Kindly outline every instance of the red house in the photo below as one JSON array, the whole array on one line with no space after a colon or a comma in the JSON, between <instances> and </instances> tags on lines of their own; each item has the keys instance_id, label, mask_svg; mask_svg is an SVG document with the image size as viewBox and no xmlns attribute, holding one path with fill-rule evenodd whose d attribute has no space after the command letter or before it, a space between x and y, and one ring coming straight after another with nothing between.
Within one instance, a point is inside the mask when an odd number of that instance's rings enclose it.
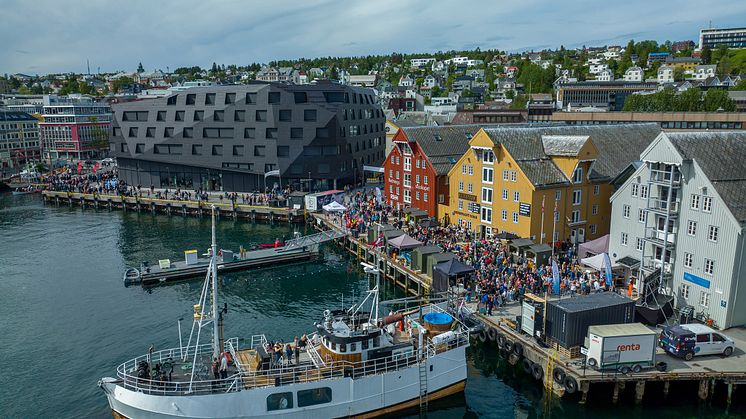
<instances>
[{"instance_id":1,"label":"red house","mask_svg":"<svg viewBox=\"0 0 746 419\"><path fill-rule=\"evenodd\" d=\"M395 207L402 208L412 207L426 211L432 217L438 217L437 206L449 202L447 173L461 156L469 149L468 142L475 133L486 125L454 125L439 127L402 127L393 138L394 147L384 162L385 193L387 198Z\"/></svg>"}]
</instances>

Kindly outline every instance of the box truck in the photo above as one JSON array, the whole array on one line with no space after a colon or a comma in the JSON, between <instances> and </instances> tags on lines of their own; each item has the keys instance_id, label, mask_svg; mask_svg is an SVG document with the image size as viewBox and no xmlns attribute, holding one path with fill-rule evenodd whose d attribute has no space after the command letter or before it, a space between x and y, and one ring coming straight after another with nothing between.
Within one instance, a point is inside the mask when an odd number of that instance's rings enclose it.
<instances>
[{"instance_id":1,"label":"box truck","mask_svg":"<svg viewBox=\"0 0 746 419\"><path fill-rule=\"evenodd\" d=\"M657 340L656 332L639 323L628 323L624 324L596 325L589 327L586 343L587 351L587 362L589 366L598 369L616 369L624 373L639 372L643 368L654 366Z\"/></svg>"}]
</instances>

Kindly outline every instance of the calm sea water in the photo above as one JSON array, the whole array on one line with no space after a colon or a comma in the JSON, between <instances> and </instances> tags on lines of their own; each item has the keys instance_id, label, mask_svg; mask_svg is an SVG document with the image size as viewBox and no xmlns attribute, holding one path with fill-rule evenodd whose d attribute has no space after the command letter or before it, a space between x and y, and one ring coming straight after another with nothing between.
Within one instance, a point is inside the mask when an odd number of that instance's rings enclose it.
<instances>
[{"instance_id":1,"label":"calm sea water","mask_svg":"<svg viewBox=\"0 0 746 419\"><path fill-rule=\"evenodd\" d=\"M146 352L151 343L157 348L178 346L177 319L184 318L183 327L188 334L192 306L200 296L200 280L147 290L123 286L121 276L126 266L163 258L179 259L185 249L198 248L201 252L209 246L210 220L44 206L39 197L0 194L0 418L103 418L111 416L104 396L96 384L99 378L114 375L116 364ZM246 336L263 332L271 338L289 338L310 331L325 309L361 296L369 284L352 259L331 244L322 248L323 258L312 263L224 275L220 298L229 304L225 336ZM431 418L476 417L519 418L536 417L610 417L629 418L650 414L656 417L746 417L746 411L732 408L728 416L723 406L702 406L690 401L676 400L668 405L648 404L643 408L611 407L608 394L593 400L584 408L573 402L546 402L537 383L499 359L493 348L477 346L469 351L469 376L465 394L431 403ZM238 246L264 242L291 235L295 227L222 220L217 228L219 246L238 250ZM402 295L390 286L383 291L388 298Z\"/></svg>"}]
</instances>

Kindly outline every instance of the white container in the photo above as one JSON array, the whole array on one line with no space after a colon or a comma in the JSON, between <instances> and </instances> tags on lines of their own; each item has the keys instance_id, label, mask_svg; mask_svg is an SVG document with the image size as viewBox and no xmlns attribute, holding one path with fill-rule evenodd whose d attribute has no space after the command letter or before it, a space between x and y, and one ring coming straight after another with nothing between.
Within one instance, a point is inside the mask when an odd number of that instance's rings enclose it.
<instances>
[{"instance_id":1,"label":"white container","mask_svg":"<svg viewBox=\"0 0 746 419\"><path fill-rule=\"evenodd\" d=\"M455 339L456 337L455 333L452 331L448 331L435 336L431 338L431 340L434 345L437 345L449 342Z\"/></svg>"},{"instance_id":2,"label":"white container","mask_svg":"<svg viewBox=\"0 0 746 419\"><path fill-rule=\"evenodd\" d=\"M186 265L193 265L198 263L198 254L197 250L187 250L185 251L184 252Z\"/></svg>"},{"instance_id":3,"label":"white container","mask_svg":"<svg viewBox=\"0 0 746 419\"><path fill-rule=\"evenodd\" d=\"M586 343L588 348L587 361L589 366L601 369L627 369L636 372L643 368L654 366L655 358L657 333L640 323L624 324L600 325L590 326Z\"/></svg>"}]
</instances>

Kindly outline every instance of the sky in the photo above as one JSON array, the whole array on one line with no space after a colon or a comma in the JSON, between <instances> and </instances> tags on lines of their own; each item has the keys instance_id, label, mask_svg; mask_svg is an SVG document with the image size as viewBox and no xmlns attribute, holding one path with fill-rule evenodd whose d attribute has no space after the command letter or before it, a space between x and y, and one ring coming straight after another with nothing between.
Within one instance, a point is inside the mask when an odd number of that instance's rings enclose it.
<instances>
[{"instance_id":1,"label":"sky","mask_svg":"<svg viewBox=\"0 0 746 419\"><path fill-rule=\"evenodd\" d=\"M85 0L2 0L0 11L0 73L42 74L87 71L86 60L90 61L91 72L134 71L140 61L147 71L197 65L206 68L214 63L243 65L280 59L442 51L481 48L515 52L550 48L625 44L629 40L698 40L699 28L746 27L746 0L594 0L457 0L302 0L288 1L226 0L222 1L190 0Z\"/></svg>"}]
</instances>

